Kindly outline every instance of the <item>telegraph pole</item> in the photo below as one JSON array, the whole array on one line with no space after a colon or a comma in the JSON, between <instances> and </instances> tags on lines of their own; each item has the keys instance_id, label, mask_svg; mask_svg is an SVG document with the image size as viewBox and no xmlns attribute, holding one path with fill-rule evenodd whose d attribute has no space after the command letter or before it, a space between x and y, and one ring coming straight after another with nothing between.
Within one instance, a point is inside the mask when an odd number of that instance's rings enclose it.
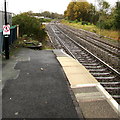
<instances>
[{"instance_id":1,"label":"telegraph pole","mask_svg":"<svg viewBox=\"0 0 120 120\"><path fill-rule=\"evenodd\" d=\"M5 58L8 59L9 59L9 36L8 35L4 35L4 39L5 47ZM6 0L4 0L4 5L5 9L4 7L5 11L5 25L6 27L8 23L7 22L7 11L6 4Z\"/></svg>"}]
</instances>

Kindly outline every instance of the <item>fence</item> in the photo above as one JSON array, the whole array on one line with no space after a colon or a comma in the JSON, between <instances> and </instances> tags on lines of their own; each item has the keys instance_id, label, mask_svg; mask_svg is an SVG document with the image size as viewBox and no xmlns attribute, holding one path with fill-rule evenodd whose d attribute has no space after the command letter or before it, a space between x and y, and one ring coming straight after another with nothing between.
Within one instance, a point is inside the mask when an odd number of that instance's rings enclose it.
<instances>
[{"instance_id":1,"label":"fence","mask_svg":"<svg viewBox=\"0 0 120 120\"><path fill-rule=\"evenodd\" d=\"M10 29L9 43L10 46L17 38L17 26L12 26ZM4 50L4 40L3 31L1 29L0 34L0 55Z\"/></svg>"}]
</instances>

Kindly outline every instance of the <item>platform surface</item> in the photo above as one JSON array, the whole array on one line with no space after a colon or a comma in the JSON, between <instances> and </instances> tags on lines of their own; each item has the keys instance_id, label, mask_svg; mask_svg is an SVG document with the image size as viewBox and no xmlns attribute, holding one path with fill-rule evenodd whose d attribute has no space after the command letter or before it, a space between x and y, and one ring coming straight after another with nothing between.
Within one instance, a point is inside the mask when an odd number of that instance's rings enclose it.
<instances>
[{"instance_id":1,"label":"platform surface","mask_svg":"<svg viewBox=\"0 0 120 120\"><path fill-rule=\"evenodd\" d=\"M119 116L117 105L110 95L109 95L95 78L90 74L88 70L86 70L84 66L61 50L40 50L42 51L27 49L22 49L17 54L4 64L3 70L2 89L3 87L2 96L2 117L5 118L79 118L83 120L83 118L88 119L86 118L97 119L95 118L103 119L107 119L109 118L113 120L118 120Z\"/></svg>"},{"instance_id":2,"label":"platform surface","mask_svg":"<svg viewBox=\"0 0 120 120\"><path fill-rule=\"evenodd\" d=\"M3 81L2 102L2 117L5 118L78 118L78 115L75 108L72 98L70 94L68 82L66 77L63 71L52 50L47 51L47 50L40 51L36 51L28 49L22 49L14 58L7 62L3 69ZM9 78L5 76L4 72L9 72ZM10 74L11 71L11 76ZM83 117L82 115L81 118Z\"/></svg>"}]
</instances>

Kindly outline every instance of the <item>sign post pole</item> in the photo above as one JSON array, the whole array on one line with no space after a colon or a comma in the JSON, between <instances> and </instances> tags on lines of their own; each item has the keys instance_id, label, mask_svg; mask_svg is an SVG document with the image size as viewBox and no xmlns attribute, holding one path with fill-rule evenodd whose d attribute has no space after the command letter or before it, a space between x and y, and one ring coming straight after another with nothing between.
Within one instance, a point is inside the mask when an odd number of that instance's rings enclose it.
<instances>
[{"instance_id":1,"label":"sign post pole","mask_svg":"<svg viewBox=\"0 0 120 120\"><path fill-rule=\"evenodd\" d=\"M6 33L6 35L4 35L5 48L5 58L8 59L9 59L9 37ZM6 0L4 1L5 11L5 25L7 26L8 22L7 24L7 15L6 4ZM7 27L5 28L7 29Z\"/></svg>"}]
</instances>

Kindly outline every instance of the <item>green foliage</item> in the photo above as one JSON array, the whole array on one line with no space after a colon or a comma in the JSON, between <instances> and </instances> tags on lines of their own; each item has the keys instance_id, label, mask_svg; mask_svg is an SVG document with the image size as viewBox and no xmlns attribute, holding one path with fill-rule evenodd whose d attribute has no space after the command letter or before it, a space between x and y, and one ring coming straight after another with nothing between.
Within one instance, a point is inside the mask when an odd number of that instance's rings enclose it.
<instances>
[{"instance_id":1,"label":"green foliage","mask_svg":"<svg viewBox=\"0 0 120 120\"><path fill-rule=\"evenodd\" d=\"M52 20L53 19L48 19L40 18L40 22L51 22Z\"/></svg>"},{"instance_id":2,"label":"green foliage","mask_svg":"<svg viewBox=\"0 0 120 120\"><path fill-rule=\"evenodd\" d=\"M76 20L72 21L73 20L69 20L69 23L78 23L80 21Z\"/></svg>"},{"instance_id":3,"label":"green foliage","mask_svg":"<svg viewBox=\"0 0 120 120\"><path fill-rule=\"evenodd\" d=\"M103 8L100 12L100 17L98 23L97 21L97 26L102 29L107 29L120 30L120 2L118 2L117 1L116 6L115 8L111 10L111 14L109 14L105 13L105 9L104 11L105 7L100 7ZM106 5L107 7L107 4Z\"/></svg>"},{"instance_id":4,"label":"green foliage","mask_svg":"<svg viewBox=\"0 0 120 120\"><path fill-rule=\"evenodd\" d=\"M69 20L76 21L74 20L81 21L85 21L93 23L97 23L96 22L98 19L98 15L96 11L95 12L95 7L91 4L90 4L87 2L86 1L82 2L74 1L76 2L70 2L68 6L66 11L64 13L64 17L68 19Z\"/></svg>"},{"instance_id":5,"label":"green foliage","mask_svg":"<svg viewBox=\"0 0 120 120\"><path fill-rule=\"evenodd\" d=\"M116 9L115 9L113 18L114 20L114 29L119 30L120 30L120 2L117 2L116 5Z\"/></svg>"},{"instance_id":6,"label":"green foliage","mask_svg":"<svg viewBox=\"0 0 120 120\"><path fill-rule=\"evenodd\" d=\"M66 11L65 12L65 17L67 17L69 21L70 20L75 20L76 19L74 13L75 15L74 9L73 9L76 3L74 2L70 2L68 6Z\"/></svg>"},{"instance_id":7,"label":"green foliage","mask_svg":"<svg viewBox=\"0 0 120 120\"><path fill-rule=\"evenodd\" d=\"M109 21L109 19L105 21L99 21L97 24L98 27L102 29L112 29L114 25L113 22L113 20L111 18Z\"/></svg>"},{"instance_id":8,"label":"green foliage","mask_svg":"<svg viewBox=\"0 0 120 120\"><path fill-rule=\"evenodd\" d=\"M40 23L39 19L35 18L36 17L31 17L30 15L26 13L24 13L14 16L12 20L13 20L13 25L19 25L20 27L20 36L22 36L26 34L29 38L30 35L30 37L40 40L40 39L44 39L45 35L46 34L42 28L42 24Z\"/></svg>"},{"instance_id":9,"label":"green foliage","mask_svg":"<svg viewBox=\"0 0 120 120\"><path fill-rule=\"evenodd\" d=\"M98 3L97 4L99 8L96 11L96 7L92 4L90 4L84 0L83 1L82 3L82 0L74 0L74 2L70 2L68 6L66 11L64 13L64 17L65 17L67 21L68 19L70 23L74 23L81 22L82 26L83 25L93 24L102 29L109 29L120 30L120 2L116 2L116 4L115 8L111 8L109 3L104 0L97 0Z\"/></svg>"},{"instance_id":10,"label":"green foliage","mask_svg":"<svg viewBox=\"0 0 120 120\"><path fill-rule=\"evenodd\" d=\"M109 10L110 8L110 4L104 0L97 0L98 2L99 8L101 13L105 15Z\"/></svg>"},{"instance_id":11,"label":"green foliage","mask_svg":"<svg viewBox=\"0 0 120 120\"><path fill-rule=\"evenodd\" d=\"M85 21L82 21L82 25L88 25L89 23Z\"/></svg>"},{"instance_id":12,"label":"green foliage","mask_svg":"<svg viewBox=\"0 0 120 120\"><path fill-rule=\"evenodd\" d=\"M62 19L63 17L63 15L61 14L51 12L47 11L46 11L39 13L33 13L32 11L29 11L25 13L28 14L30 16L36 16L40 17L43 16L48 18L57 19Z\"/></svg>"},{"instance_id":13,"label":"green foliage","mask_svg":"<svg viewBox=\"0 0 120 120\"><path fill-rule=\"evenodd\" d=\"M62 19L63 17L63 15L61 14L51 12L47 11L45 11L41 13L40 12L41 16L42 16L54 19Z\"/></svg>"}]
</instances>

